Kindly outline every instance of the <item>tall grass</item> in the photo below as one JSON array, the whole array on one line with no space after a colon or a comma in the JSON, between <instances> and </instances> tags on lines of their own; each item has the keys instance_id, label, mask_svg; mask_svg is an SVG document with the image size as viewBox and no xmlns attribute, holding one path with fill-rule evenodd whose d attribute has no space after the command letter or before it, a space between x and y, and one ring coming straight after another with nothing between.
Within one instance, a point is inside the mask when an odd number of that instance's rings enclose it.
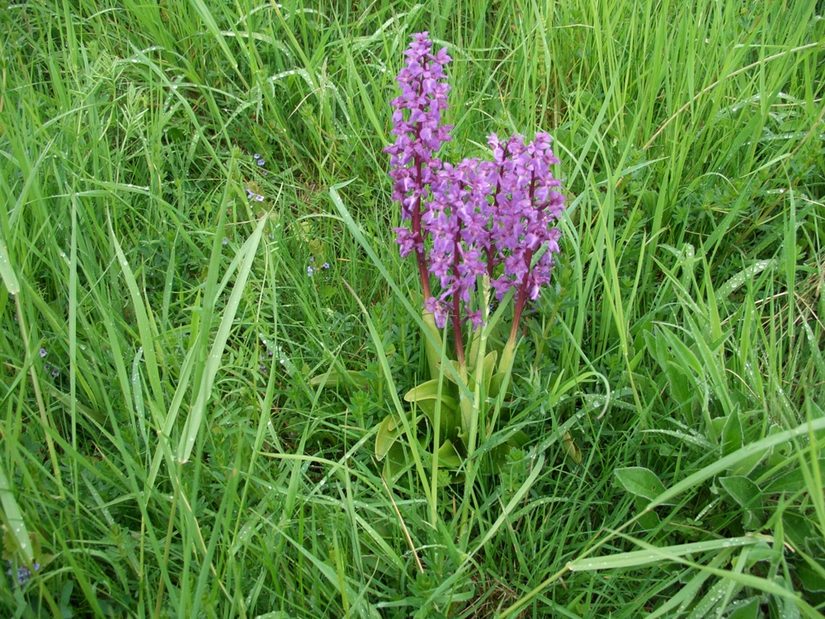
<instances>
[{"instance_id":1,"label":"tall grass","mask_svg":"<svg viewBox=\"0 0 825 619\"><path fill-rule=\"evenodd\" d=\"M2 616L417 617L554 616L768 617L821 616L825 603L825 292L824 23L817 2L637 2L498 0L300 2L79 0L9 3L0 12L0 293L0 494L3 559L0 598ZM397 257L385 157L393 81L410 33L426 29L451 52L451 156L478 154L489 131L548 130L554 135L570 203L555 284L526 320L505 425L476 451L482 456L518 428L531 438L498 475L480 475L472 486L427 487L413 468L392 482L371 456L376 425L425 370L418 329L399 290L416 306L414 269ZM22 585L17 570L36 561L40 568ZM469 505L469 525L459 528L461 502Z\"/></svg>"}]
</instances>

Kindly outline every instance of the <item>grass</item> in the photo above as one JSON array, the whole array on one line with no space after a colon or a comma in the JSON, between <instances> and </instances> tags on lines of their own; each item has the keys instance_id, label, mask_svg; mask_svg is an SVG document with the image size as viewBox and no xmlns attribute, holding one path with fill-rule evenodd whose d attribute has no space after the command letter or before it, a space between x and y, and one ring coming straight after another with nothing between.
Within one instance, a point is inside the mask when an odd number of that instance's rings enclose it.
<instances>
[{"instance_id":1,"label":"grass","mask_svg":"<svg viewBox=\"0 0 825 619\"><path fill-rule=\"evenodd\" d=\"M825 609L825 180L824 23L817 2L556 2L483 0L306 2L80 1L7 3L0 16L0 264L0 495L4 578L0 578L2 616L301 617L820 617ZM525 321L506 418L480 453L517 428L531 438L498 475L479 474L474 484L437 488L413 468L388 484L373 456L376 427L398 397L424 375L414 266L396 255L386 156L393 81L410 33L426 29L451 51L450 157L479 154L488 132L551 131L570 202L556 280ZM21 586L16 570L37 561L39 569Z\"/></svg>"}]
</instances>

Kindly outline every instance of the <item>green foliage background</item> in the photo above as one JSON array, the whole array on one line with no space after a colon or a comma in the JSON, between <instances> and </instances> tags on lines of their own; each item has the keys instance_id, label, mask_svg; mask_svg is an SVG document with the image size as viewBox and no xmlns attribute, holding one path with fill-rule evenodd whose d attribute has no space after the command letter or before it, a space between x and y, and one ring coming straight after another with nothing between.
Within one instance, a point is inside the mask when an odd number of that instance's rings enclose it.
<instances>
[{"instance_id":1,"label":"green foliage background","mask_svg":"<svg viewBox=\"0 0 825 619\"><path fill-rule=\"evenodd\" d=\"M4 574L36 559L41 567L25 586L0 576L2 616L360 617L613 616L819 617L825 604L825 504L822 430L825 404L825 104L825 24L816 1L735 2L474 0L341 2L40 0L0 7L0 351L0 481ZM414 268L397 257L385 156L395 76L410 34L425 29L453 55L449 120L456 126L447 157L481 154L487 133L547 130L553 135L570 204L556 280L525 321L506 424L492 442L517 429L531 438L498 476L483 476L467 496L460 487L441 490L435 527L413 472L387 486L371 454L376 425L391 410L391 394L361 312L345 281L368 308L399 391L420 382L425 366L416 325L333 207L329 187L350 180L339 193L380 262L417 304ZM473 508L468 530L457 530L453 505L466 499ZM355 388L310 380L355 371Z\"/></svg>"}]
</instances>

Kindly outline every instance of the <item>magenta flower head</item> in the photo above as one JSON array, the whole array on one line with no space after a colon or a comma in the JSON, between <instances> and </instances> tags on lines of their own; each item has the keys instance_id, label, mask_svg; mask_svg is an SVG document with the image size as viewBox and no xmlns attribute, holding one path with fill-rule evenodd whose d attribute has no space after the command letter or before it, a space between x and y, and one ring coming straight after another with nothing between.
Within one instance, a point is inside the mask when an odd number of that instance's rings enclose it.
<instances>
[{"instance_id":1,"label":"magenta flower head","mask_svg":"<svg viewBox=\"0 0 825 619\"><path fill-rule=\"evenodd\" d=\"M489 227L492 210L488 198L490 192L489 175L486 164L476 159L466 159L457 165L444 164L432 182L432 198L423 216L423 227L432 239L429 260L430 271L439 281L442 292L438 300L442 302L452 300L455 314L462 303L466 309L478 278L487 272L486 256L489 252L491 240ZM436 325L444 327L445 318L436 313Z\"/></svg>"},{"instance_id":2,"label":"magenta flower head","mask_svg":"<svg viewBox=\"0 0 825 619\"><path fill-rule=\"evenodd\" d=\"M391 155L390 175L393 181L393 199L400 204L402 222L409 222L409 227L396 228L397 238L403 257L415 251L425 291L429 297L429 286L424 277L427 271L424 261L424 233L421 228L422 206L428 198L429 187L441 165L437 153L443 143L449 140L451 127L442 123L442 115L446 108L449 89L444 68L451 59L444 48L433 54L433 46L427 31L413 35L412 43L405 53L406 63L396 78L402 94L392 101L393 113L392 133L396 141L384 150Z\"/></svg>"},{"instance_id":3,"label":"magenta flower head","mask_svg":"<svg viewBox=\"0 0 825 619\"><path fill-rule=\"evenodd\" d=\"M525 144L523 136L515 135L503 144L494 134L487 140L493 152L494 165L491 169L490 183L494 185L492 239L498 253L489 260L491 275L496 262L503 264L502 272L492 283L499 298L512 288L516 288L520 295L527 295L532 300L537 298L541 286L549 283L553 262L553 254L558 253L560 230L553 225L564 210L564 197L557 190L561 182L553 177L551 166L559 162L551 148L551 137L541 131L530 144ZM532 259L543 248L544 252L533 267Z\"/></svg>"}]
</instances>

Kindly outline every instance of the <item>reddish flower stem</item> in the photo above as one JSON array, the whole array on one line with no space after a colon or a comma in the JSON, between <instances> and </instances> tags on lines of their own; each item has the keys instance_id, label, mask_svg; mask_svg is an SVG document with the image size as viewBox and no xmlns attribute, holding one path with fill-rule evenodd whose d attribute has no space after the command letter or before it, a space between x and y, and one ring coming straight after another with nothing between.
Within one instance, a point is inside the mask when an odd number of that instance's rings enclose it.
<instances>
[{"instance_id":1,"label":"reddish flower stem","mask_svg":"<svg viewBox=\"0 0 825 619\"><path fill-rule=\"evenodd\" d=\"M411 225L420 280L424 299L430 298L431 294L429 279L429 274L424 247L424 236L421 229L421 203L422 195L419 193L411 211ZM423 191L423 183L422 160L419 154L414 155L416 175L416 186L419 192ZM416 142L421 143L421 122L415 123ZM419 92L423 90L423 78L419 78ZM427 67L426 59L421 62L425 71Z\"/></svg>"},{"instance_id":2,"label":"reddish flower stem","mask_svg":"<svg viewBox=\"0 0 825 619\"><path fill-rule=\"evenodd\" d=\"M514 316L509 337L512 341L516 337L521 315L526 301L527 293L527 288L532 264L533 251L529 250L525 253L526 272L519 286L514 311ZM533 204L535 189L535 173L532 173L529 194L530 203Z\"/></svg>"},{"instance_id":3,"label":"reddish flower stem","mask_svg":"<svg viewBox=\"0 0 825 619\"><path fill-rule=\"evenodd\" d=\"M504 170L503 161L499 168L499 172L495 191L493 194L493 225L495 225L495 214L497 213L498 201L499 195L501 191L501 175ZM487 258L487 273L491 280L493 279L494 261L495 250L491 240L490 244L486 250ZM508 152L506 145L503 149L503 160L507 158Z\"/></svg>"},{"instance_id":4,"label":"reddish flower stem","mask_svg":"<svg viewBox=\"0 0 825 619\"><path fill-rule=\"evenodd\" d=\"M514 310L513 320L509 337L513 341L517 334L519 322L526 301L527 293L527 287L529 276L529 271L525 275L518 289ZM525 260L529 268L532 258L533 252L528 251L525 256Z\"/></svg>"},{"instance_id":5,"label":"reddish flower stem","mask_svg":"<svg viewBox=\"0 0 825 619\"><path fill-rule=\"evenodd\" d=\"M456 291L452 296L452 307L451 316L453 328L454 345L456 353L456 359L462 368L465 362L462 328L462 320L460 314L460 298ZM458 224L458 230L454 240L453 263L452 268L454 277L456 281L459 279L459 264L461 229L461 223L459 219Z\"/></svg>"},{"instance_id":6,"label":"reddish flower stem","mask_svg":"<svg viewBox=\"0 0 825 619\"><path fill-rule=\"evenodd\" d=\"M418 195L412 209L411 216L411 225L415 247L416 259L424 298L427 299L431 296L429 281L429 276L424 249L424 240L421 228L421 196ZM415 155L416 183L420 189L422 185L422 163L420 157ZM416 129L417 133L421 129L417 127Z\"/></svg>"}]
</instances>

